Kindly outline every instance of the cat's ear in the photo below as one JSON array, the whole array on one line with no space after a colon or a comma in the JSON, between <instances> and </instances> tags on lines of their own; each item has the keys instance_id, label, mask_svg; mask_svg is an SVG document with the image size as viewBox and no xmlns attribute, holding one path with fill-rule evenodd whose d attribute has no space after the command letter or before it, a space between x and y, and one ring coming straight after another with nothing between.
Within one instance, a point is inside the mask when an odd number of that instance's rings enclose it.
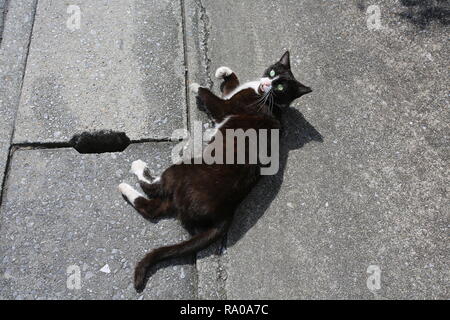
<instances>
[{"instance_id":1,"label":"cat's ear","mask_svg":"<svg viewBox=\"0 0 450 320\"><path fill-rule=\"evenodd\" d=\"M290 55L289 51L286 51L281 58L279 62L287 68L291 69L290 68Z\"/></svg>"},{"instance_id":2,"label":"cat's ear","mask_svg":"<svg viewBox=\"0 0 450 320\"><path fill-rule=\"evenodd\" d=\"M297 82L297 92L296 96L299 97L300 97L304 95L312 92L312 89L309 87L305 86L299 82Z\"/></svg>"}]
</instances>

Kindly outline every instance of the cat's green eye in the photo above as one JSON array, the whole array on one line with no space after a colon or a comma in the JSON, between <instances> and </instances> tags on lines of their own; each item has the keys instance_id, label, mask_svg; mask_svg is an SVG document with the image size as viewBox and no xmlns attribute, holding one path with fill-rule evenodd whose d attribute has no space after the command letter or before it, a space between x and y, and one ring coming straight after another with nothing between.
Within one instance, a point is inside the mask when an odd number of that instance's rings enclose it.
<instances>
[{"instance_id":1,"label":"cat's green eye","mask_svg":"<svg viewBox=\"0 0 450 320\"><path fill-rule=\"evenodd\" d=\"M271 70L269 74L271 76L269 77L274 77L275 75L275 71L273 70Z\"/></svg>"},{"instance_id":2,"label":"cat's green eye","mask_svg":"<svg viewBox=\"0 0 450 320\"><path fill-rule=\"evenodd\" d=\"M278 92L279 91L283 91L284 90L284 86L281 84L280 83L277 87Z\"/></svg>"}]
</instances>

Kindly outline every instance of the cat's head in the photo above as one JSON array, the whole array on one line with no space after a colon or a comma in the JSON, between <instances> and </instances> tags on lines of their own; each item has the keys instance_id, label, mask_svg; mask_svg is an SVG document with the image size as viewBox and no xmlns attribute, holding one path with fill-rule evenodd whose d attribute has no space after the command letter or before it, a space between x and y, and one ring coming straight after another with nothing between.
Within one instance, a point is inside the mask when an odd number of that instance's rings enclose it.
<instances>
[{"instance_id":1,"label":"cat's head","mask_svg":"<svg viewBox=\"0 0 450 320\"><path fill-rule=\"evenodd\" d=\"M293 102L296 99L308 93L312 92L311 88L304 85L297 81L291 71L289 50L283 54L280 60L266 69L261 80L260 91L267 93L271 91L275 103L280 106L287 106Z\"/></svg>"}]
</instances>

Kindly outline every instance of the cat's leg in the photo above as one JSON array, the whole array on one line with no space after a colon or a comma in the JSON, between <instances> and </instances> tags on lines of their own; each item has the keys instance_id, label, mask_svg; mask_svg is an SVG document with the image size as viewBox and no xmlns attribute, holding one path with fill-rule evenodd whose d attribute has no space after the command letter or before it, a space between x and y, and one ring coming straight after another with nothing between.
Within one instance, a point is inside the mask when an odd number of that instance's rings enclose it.
<instances>
[{"instance_id":1,"label":"cat's leg","mask_svg":"<svg viewBox=\"0 0 450 320\"><path fill-rule=\"evenodd\" d=\"M213 120L217 123L221 122L229 112L229 107L225 100L218 97L208 89L203 87L196 83L191 84L190 88L193 93L197 95L200 101L205 108L207 113L209 113Z\"/></svg>"},{"instance_id":2,"label":"cat's leg","mask_svg":"<svg viewBox=\"0 0 450 320\"><path fill-rule=\"evenodd\" d=\"M150 199L145 198L142 194L129 185L125 183L121 183L118 188L127 202L128 202L146 219L153 220L168 215L170 212L172 207L171 204L171 200L158 198Z\"/></svg>"},{"instance_id":3,"label":"cat's leg","mask_svg":"<svg viewBox=\"0 0 450 320\"><path fill-rule=\"evenodd\" d=\"M150 197L160 197L163 195L162 186L160 182L160 178L158 177L155 178L151 175L147 165L143 160L137 160L132 163L130 172L134 174L138 179L140 185L145 194Z\"/></svg>"},{"instance_id":4,"label":"cat's leg","mask_svg":"<svg viewBox=\"0 0 450 320\"><path fill-rule=\"evenodd\" d=\"M227 96L229 94L236 89L239 85L240 84L237 76L230 68L226 67L221 67L216 70L215 76L219 79L222 79L223 81L220 86L220 87L223 97Z\"/></svg>"}]
</instances>

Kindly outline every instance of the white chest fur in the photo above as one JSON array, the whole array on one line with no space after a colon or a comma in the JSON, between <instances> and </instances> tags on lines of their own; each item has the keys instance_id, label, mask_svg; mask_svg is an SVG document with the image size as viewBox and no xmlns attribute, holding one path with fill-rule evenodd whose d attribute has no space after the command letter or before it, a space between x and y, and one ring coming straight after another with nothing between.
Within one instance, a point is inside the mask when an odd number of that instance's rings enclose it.
<instances>
[{"instance_id":1,"label":"white chest fur","mask_svg":"<svg viewBox=\"0 0 450 320\"><path fill-rule=\"evenodd\" d=\"M224 97L225 100L228 100L236 94L241 91L246 89L251 88L258 94L259 94L260 81L250 81L252 82L248 82L241 85L231 92L231 93Z\"/></svg>"}]
</instances>

